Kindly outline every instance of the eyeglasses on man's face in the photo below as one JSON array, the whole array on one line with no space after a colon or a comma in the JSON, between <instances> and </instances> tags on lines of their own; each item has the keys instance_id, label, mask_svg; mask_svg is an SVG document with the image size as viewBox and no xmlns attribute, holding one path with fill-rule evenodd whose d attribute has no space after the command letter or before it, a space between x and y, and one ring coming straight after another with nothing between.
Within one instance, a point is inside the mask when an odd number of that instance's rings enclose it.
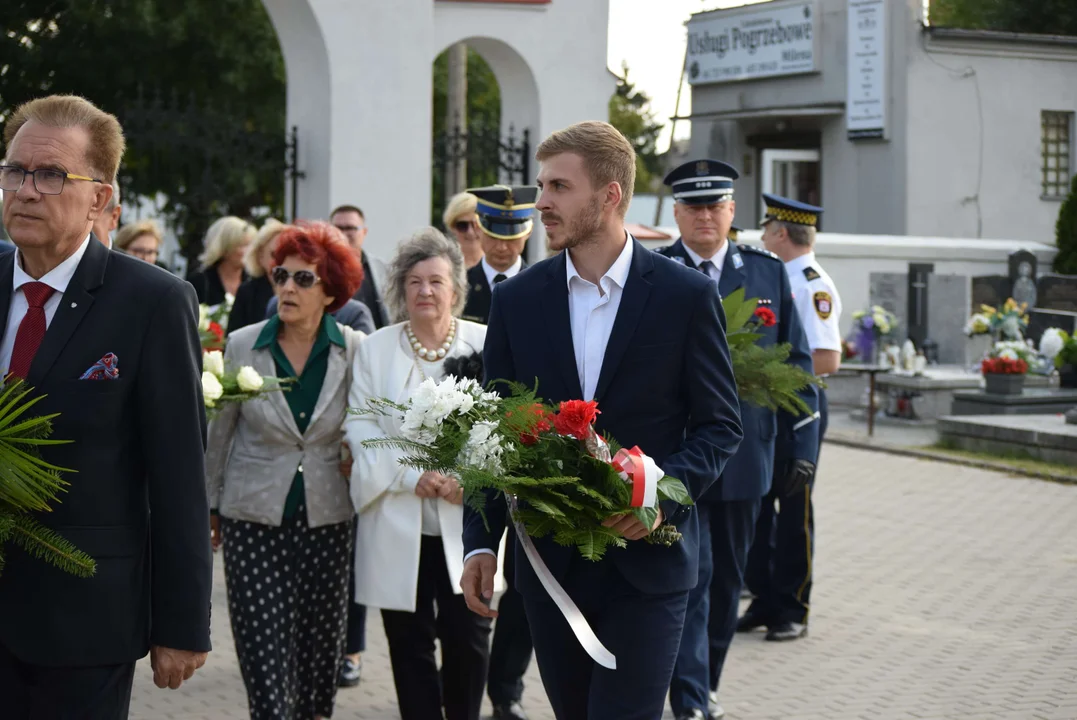
<instances>
[{"instance_id":1,"label":"eyeglasses on man's face","mask_svg":"<svg viewBox=\"0 0 1077 720\"><path fill-rule=\"evenodd\" d=\"M23 168L15 166L0 165L0 191L16 193L22 188L27 175L31 176L37 192L44 195L60 195L67 179L103 183L100 179L65 172L61 170L49 168L42 168L32 171L28 171Z\"/></svg>"}]
</instances>

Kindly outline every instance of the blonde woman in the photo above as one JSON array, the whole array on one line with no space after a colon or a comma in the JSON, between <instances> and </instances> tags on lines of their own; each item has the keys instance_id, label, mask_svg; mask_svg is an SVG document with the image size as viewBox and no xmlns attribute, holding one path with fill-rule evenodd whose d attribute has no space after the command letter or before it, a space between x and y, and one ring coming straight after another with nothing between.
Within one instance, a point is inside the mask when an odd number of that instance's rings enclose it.
<instances>
[{"instance_id":1,"label":"blonde woman","mask_svg":"<svg viewBox=\"0 0 1077 720\"><path fill-rule=\"evenodd\" d=\"M124 225L116 234L113 244L113 249L123 252L151 264L156 264L162 240L161 231L153 221L141 221Z\"/></svg>"},{"instance_id":2,"label":"blonde woman","mask_svg":"<svg viewBox=\"0 0 1077 720\"><path fill-rule=\"evenodd\" d=\"M240 286L248 277L244 269L244 257L257 232L253 225L235 216L227 216L219 219L212 224L207 232L204 244L205 250L200 258L201 266L199 270L189 275L187 279L194 287L200 303L213 307L223 303L228 295L235 296Z\"/></svg>"},{"instance_id":3,"label":"blonde woman","mask_svg":"<svg viewBox=\"0 0 1077 720\"><path fill-rule=\"evenodd\" d=\"M476 211L478 198L470 193L466 192L456 195L450 200L443 214L443 222L446 229L456 241L463 253L465 269L470 269L479 263L485 255L481 243L482 233L479 227Z\"/></svg>"},{"instance_id":4,"label":"blonde woman","mask_svg":"<svg viewBox=\"0 0 1077 720\"><path fill-rule=\"evenodd\" d=\"M228 321L228 333L266 319L267 307L275 292L269 277L273 266L273 254L280 234L289 226L272 218L266 220L249 247L244 258L244 266L249 279L239 287Z\"/></svg>"}]
</instances>

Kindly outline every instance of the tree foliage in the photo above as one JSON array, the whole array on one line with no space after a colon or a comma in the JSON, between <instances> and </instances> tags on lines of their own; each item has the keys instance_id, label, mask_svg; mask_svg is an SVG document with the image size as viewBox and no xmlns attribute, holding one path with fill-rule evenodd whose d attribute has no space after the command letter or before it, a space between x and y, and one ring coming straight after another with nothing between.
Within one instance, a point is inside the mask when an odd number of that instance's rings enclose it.
<instances>
[{"instance_id":1,"label":"tree foliage","mask_svg":"<svg viewBox=\"0 0 1077 720\"><path fill-rule=\"evenodd\" d=\"M285 133L285 71L279 42L261 0L40 0L39 2L0 2L0 124L21 102L50 93L77 93L124 120L143 92L150 107L160 91L159 123L151 115L142 132L129 132L121 188L126 196L166 194L165 213L172 217L190 256L197 253L205 226L215 215L229 213L247 217L259 206L279 214L283 205L283 156L272 159L282 171L272 174L248 159L253 146L265 147L267 153L283 152ZM196 190L206 186L212 180L211 200Z\"/></svg>"},{"instance_id":2,"label":"tree foliage","mask_svg":"<svg viewBox=\"0 0 1077 720\"><path fill-rule=\"evenodd\" d=\"M1058 252L1053 263L1053 268L1056 272L1066 274L1077 274L1077 174L1072 179L1069 194L1061 206L1056 226L1056 241Z\"/></svg>"},{"instance_id":3,"label":"tree foliage","mask_svg":"<svg viewBox=\"0 0 1077 720\"><path fill-rule=\"evenodd\" d=\"M633 145L637 154L637 171L634 191L638 193L653 191L653 185L661 179L661 160L656 146L658 137L664 125L656 121L650 105L650 97L636 88L635 84L630 81L628 64L624 62L615 91L609 102L609 122L621 132Z\"/></svg>"},{"instance_id":4,"label":"tree foliage","mask_svg":"<svg viewBox=\"0 0 1077 720\"><path fill-rule=\"evenodd\" d=\"M1033 2L1026 0L930 0L929 21L933 26L1058 35L1077 35L1077 3L1072 0L1037 0Z\"/></svg>"}]
</instances>

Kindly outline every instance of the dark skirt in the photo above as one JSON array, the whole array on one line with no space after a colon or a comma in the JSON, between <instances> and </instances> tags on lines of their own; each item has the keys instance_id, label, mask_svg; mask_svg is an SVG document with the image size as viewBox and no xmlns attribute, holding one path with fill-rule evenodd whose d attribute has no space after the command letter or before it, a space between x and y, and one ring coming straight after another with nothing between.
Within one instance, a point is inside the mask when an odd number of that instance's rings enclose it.
<instances>
[{"instance_id":1,"label":"dark skirt","mask_svg":"<svg viewBox=\"0 0 1077 720\"><path fill-rule=\"evenodd\" d=\"M242 676L246 687L251 720L310 720L316 716L332 716L345 635L354 520L310 529L303 505L298 512L279 527L221 518L229 615Z\"/></svg>"}]
</instances>

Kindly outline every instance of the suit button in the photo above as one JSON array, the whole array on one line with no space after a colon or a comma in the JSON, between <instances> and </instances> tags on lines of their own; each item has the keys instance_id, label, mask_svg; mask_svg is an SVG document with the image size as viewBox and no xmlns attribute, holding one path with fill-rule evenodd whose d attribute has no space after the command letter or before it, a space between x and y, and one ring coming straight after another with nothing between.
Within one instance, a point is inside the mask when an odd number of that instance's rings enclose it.
<instances>
[{"instance_id":1,"label":"suit button","mask_svg":"<svg viewBox=\"0 0 1077 720\"><path fill-rule=\"evenodd\" d=\"M299 414L299 416L301 419L305 419L306 417L306 413L301 411Z\"/></svg>"},{"instance_id":2,"label":"suit button","mask_svg":"<svg viewBox=\"0 0 1077 720\"><path fill-rule=\"evenodd\" d=\"M301 463L298 467L298 471L301 475L303 472L303 467Z\"/></svg>"}]
</instances>

